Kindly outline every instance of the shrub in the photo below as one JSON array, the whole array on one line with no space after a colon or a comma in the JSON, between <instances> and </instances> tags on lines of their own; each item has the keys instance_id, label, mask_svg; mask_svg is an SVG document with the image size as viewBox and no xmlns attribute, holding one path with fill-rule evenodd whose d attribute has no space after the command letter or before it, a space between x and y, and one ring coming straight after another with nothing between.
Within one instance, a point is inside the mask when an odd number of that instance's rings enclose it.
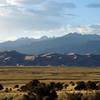
<instances>
[{"instance_id":1,"label":"shrub","mask_svg":"<svg viewBox=\"0 0 100 100\"><path fill-rule=\"evenodd\" d=\"M81 93L73 94L75 93L72 94L68 94L68 100L81 100L82 96L82 94Z\"/></svg>"},{"instance_id":2,"label":"shrub","mask_svg":"<svg viewBox=\"0 0 100 100\"><path fill-rule=\"evenodd\" d=\"M43 100L50 100L50 97L49 96L45 96L44 95Z\"/></svg>"},{"instance_id":3,"label":"shrub","mask_svg":"<svg viewBox=\"0 0 100 100\"><path fill-rule=\"evenodd\" d=\"M24 86L26 86L28 88L26 89L32 92L34 89L35 88L39 86L40 85L40 81L38 80L33 80Z\"/></svg>"},{"instance_id":4,"label":"shrub","mask_svg":"<svg viewBox=\"0 0 100 100\"><path fill-rule=\"evenodd\" d=\"M4 88L6 89L3 91L8 92L9 92L9 89L8 88Z\"/></svg>"},{"instance_id":5,"label":"shrub","mask_svg":"<svg viewBox=\"0 0 100 100\"><path fill-rule=\"evenodd\" d=\"M28 95L23 95L22 98L22 100L30 100Z\"/></svg>"},{"instance_id":6,"label":"shrub","mask_svg":"<svg viewBox=\"0 0 100 100\"><path fill-rule=\"evenodd\" d=\"M73 87L75 84L72 80L70 83Z\"/></svg>"},{"instance_id":7,"label":"shrub","mask_svg":"<svg viewBox=\"0 0 100 100\"><path fill-rule=\"evenodd\" d=\"M10 88L9 91L12 91L12 88Z\"/></svg>"},{"instance_id":8,"label":"shrub","mask_svg":"<svg viewBox=\"0 0 100 100\"><path fill-rule=\"evenodd\" d=\"M63 84L65 83L58 82L57 84L56 82L55 88L57 88L57 90L62 90L63 88Z\"/></svg>"},{"instance_id":9,"label":"shrub","mask_svg":"<svg viewBox=\"0 0 100 100\"><path fill-rule=\"evenodd\" d=\"M19 85L15 85L14 88L19 88Z\"/></svg>"},{"instance_id":10,"label":"shrub","mask_svg":"<svg viewBox=\"0 0 100 100\"><path fill-rule=\"evenodd\" d=\"M91 81L88 81L86 84L87 89L95 89L93 90L97 89L96 83Z\"/></svg>"},{"instance_id":11,"label":"shrub","mask_svg":"<svg viewBox=\"0 0 100 100\"><path fill-rule=\"evenodd\" d=\"M63 83L57 82L59 83L52 82L48 84L42 83L41 82L37 80L34 80L32 81L27 84L23 86L22 85L20 89L25 92L29 92L28 93L27 97L28 95L27 99L29 96L29 99L27 100L31 100L31 98L35 98L34 99L36 98L36 100L43 100L44 96L46 100L48 96L49 100L55 100L55 98L57 98L56 88L57 90L61 90L63 87ZM25 97L26 99L26 96Z\"/></svg>"},{"instance_id":12,"label":"shrub","mask_svg":"<svg viewBox=\"0 0 100 100\"><path fill-rule=\"evenodd\" d=\"M97 86L97 90L100 90L100 82L99 82L95 85Z\"/></svg>"},{"instance_id":13,"label":"shrub","mask_svg":"<svg viewBox=\"0 0 100 100\"><path fill-rule=\"evenodd\" d=\"M2 84L0 84L0 90L4 89Z\"/></svg>"},{"instance_id":14,"label":"shrub","mask_svg":"<svg viewBox=\"0 0 100 100\"><path fill-rule=\"evenodd\" d=\"M51 90L50 93L49 97L50 95L50 100L55 100L57 98L57 94L55 90Z\"/></svg>"},{"instance_id":15,"label":"shrub","mask_svg":"<svg viewBox=\"0 0 100 100\"><path fill-rule=\"evenodd\" d=\"M49 89L50 90L54 89L56 85L56 83L54 82L49 82L51 83L47 85L49 86L47 86Z\"/></svg>"},{"instance_id":16,"label":"shrub","mask_svg":"<svg viewBox=\"0 0 100 100\"><path fill-rule=\"evenodd\" d=\"M98 91L95 96L95 100L100 100L100 93Z\"/></svg>"},{"instance_id":17,"label":"shrub","mask_svg":"<svg viewBox=\"0 0 100 100\"><path fill-rule=\"evenodd\" d=\"M51 82L50 81L50 85L49 83L47 87L50 89L48 90L55 90L53 89L62 90L63 88L63 84L65 83L57 82L59 83Z\"/></svg>"},{"instance_id":18,"label":"shrub","mask_svg":"<svg viewBox=\"0 0 100 100\"><path fill-rule=\"evenodd\" d=\"M21 91L26 92L28 90L27 86L24 85L20 87Z\"/></svg>"},{"instance_id":19,"label":"shrub","mask_svg":"<svg viewBox=\"0 0 100 100\"><path fill-rule=\"evenodd\" d=\"M68 86L68 84L64 84L64 88L67 88Z\"/></svg>"},{"instance_id":20,"label":"shrub","mask_svg":"<svg viewBox=\"0 0 100 100\"><path fill-rule=\"evenodd\" d=\"M77 87L76 85L75 90L85 90L86 89L86 85L84 81L79 81L81 82L77 82Z\"/></svg>"}]
</instances>

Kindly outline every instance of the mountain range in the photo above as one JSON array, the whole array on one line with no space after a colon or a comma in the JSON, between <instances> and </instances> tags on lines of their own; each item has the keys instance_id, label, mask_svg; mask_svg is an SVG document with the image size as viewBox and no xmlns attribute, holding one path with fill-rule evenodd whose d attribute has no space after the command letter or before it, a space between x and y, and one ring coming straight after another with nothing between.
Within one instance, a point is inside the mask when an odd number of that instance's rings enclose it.
<instances>
[{"instance_id":1,"label":"mountain range","mask_svg":"<svg viewBox=\"0 0 100 100\"><path fill-rule=\"evenodd\" d=\"M61 37L47 38L49 37L44 36L39 39L29 38L21 38L14 41L8 41L0 43L0 50L1 52L6 51L10 51L15 50L21 53L30 54L35 54L39 55L37 54L48 53L58 53L62 54L74 52L74 53L83 54L91 53L92 54L100 54L100 35L92 34L84 35L77 33L70 33L66 35Z\"/></svg>"}]
</instances>

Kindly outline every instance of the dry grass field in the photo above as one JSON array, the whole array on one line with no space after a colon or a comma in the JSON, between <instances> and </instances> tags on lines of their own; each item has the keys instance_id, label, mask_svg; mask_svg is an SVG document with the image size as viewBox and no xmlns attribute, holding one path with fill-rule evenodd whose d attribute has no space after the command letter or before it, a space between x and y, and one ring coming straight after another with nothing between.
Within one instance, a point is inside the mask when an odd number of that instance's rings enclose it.
<instances>
[{"instance_id":1,"label":"dry grass field","mask_svg":"<svg viewBox=\"0 0 100 100\"><path fill-rule=\"evenodd\" d=\"M98 67L99 68L91 67L93 68L83 67L59 67L61 66L57 67L56 66L52 67L43 67L35 66L37 67L31 66L27 67L0 67L0 83L6 85L17 84L21 84L26 83L33 79L39 79L39 80L48 82L51 81L76 81L81 80L85 81L92 80L96 81L100 80L100 68Z\"/></svg>"}]
</instances>

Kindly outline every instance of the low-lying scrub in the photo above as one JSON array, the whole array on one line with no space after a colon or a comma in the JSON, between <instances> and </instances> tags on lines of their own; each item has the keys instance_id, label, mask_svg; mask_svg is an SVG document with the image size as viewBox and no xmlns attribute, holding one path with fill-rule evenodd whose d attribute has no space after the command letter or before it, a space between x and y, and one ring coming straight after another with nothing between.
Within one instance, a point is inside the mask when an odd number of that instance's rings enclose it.
<instances>
[{"instance_id":1,"label":"low-lying scrub","mask_svg":"<svg viewBox=\"0 0 100 100\"><path fill-rule=\"evenodd\" d=\"M75 88L75 90L99 90L100 88L100 82L98 81L99 82L96 81L92 82L94 81L83 82L85 81L80 81L78 82L77 83L77 84Z\"/></svg>"},{"instance_id":2,"label":"low-lying scrub","mask_svg":"<svg viewBox=\"0 0 100 100\"><path fill-rule=\"evenodd\" d=\"M15 86L11 88L3 87L2 83L1 85L0 83L0 100L100 100L100 81L90 81L86 82L82 81L74 82L72 81L68 83L58 82L53 82L47 83L41 82L38 80L32 80L32 81L24 85L20 86L19 85L15 85ZM71 87L71 86L74 87L73 90L68 90L68 87L72 88Z\"/></svg>"},{"instance_id":3,"label":"low-lying scrub","mask_svg":"<svg viewBox=\"0 0 100 100\"><path fill-rule=\"evenodd\" d=\"M85 93L69 93L63 92L65 93L62 93L59 95L57 100L100 100L100 92L92 93L91 94L89 93L83 94Z\"/></svg>"},{"instance_id":4,"label":"low-lying scrub","mask_svg":"<svg viewBox=\"0 0 100 100\"><path fill-rule=\"evenodd\" d=\"M42 99L47 100L56 100L58 96L57 95L56 91L64 89L63 88L63 83L57 82L59 83L52 82L48 83L50 84L42 83L41 82L37 80L34 80L25 85L20 88L22 90L20 91L26 92L30 92L31 96L34 96L34 98L38 98L36 97L40 98L36 100L44 100ZM27 96L30 97L30 95Z\"/></svg>"}]
</instances>

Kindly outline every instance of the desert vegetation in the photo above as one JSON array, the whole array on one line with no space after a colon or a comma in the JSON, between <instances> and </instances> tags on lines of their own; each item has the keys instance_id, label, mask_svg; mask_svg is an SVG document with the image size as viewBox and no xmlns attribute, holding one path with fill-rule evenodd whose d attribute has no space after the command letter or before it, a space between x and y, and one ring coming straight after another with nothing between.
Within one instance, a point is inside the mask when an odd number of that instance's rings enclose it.
<instances>
[{"instance_id":1,"label":"desert vegetation","mask_svg":"<svg viewBox=\"0 0 100 100\"><path fill-rule=\"evenodd\" d=\"M1 67L0 70L0 100L100 100L100 68L95 68L71 67L49 67L42 67L36 66L38 67Z\"/></svg>"},{"instance_id":2,"label":"desert vegetation","mask_svg":"<svg viewBox=\"0 0 100 100\"><path fill-rule=\"evenodd\" d=\"M2 86L4 85L0 84L1 89L0 92L0 100L100 100L100 81L88 81L86 82L82 81L74 82L72 81L68 83L62 82L53 82L53 81L48 83L42 82L36 79L35 79L31 81L26 84L19 86L20 85L15 85L15 86L11 88L12 87L8 88Z\"/></svg>"}]
</instances>

